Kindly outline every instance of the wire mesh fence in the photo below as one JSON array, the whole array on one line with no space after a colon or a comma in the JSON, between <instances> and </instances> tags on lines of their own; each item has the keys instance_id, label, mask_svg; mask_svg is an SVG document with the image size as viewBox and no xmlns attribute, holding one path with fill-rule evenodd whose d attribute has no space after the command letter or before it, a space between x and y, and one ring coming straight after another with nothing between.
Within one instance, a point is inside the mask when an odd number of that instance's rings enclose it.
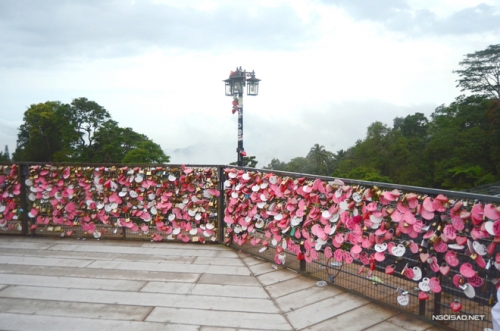
<instances>
[{"instance_id":1,"label":"wire mesh fence","mask_svg":"<svg viewBox=\"0 0 500 331\"><path fill-rule=\"evenodd\" d=\"M220 231L218 219L219 207L219 167L200 165L186 167L182 165L111 165L22 163L0 165L0 233L40 236L57 236L64 237L151 240L155 241L168 240L177 240L187 242L217 242Z\"/></svg>"},{"instance_id":2,"label":"wire mesh fence","mask_svg":"<svg viewBox=\"0 0 500 331\"><path fill-rule=\"evenodd\" d=\"M481 330L491 327L491 308L496 302L496 284L500 276L495 236L491 227L500 217L500 210L489 212L487 208L497 208L500 198L456 192L352 181L299 174L283 173L241 168L228 168L225 173L226 239L231 242L231 246L275 264L327 282L423 319L430 320L443 327L459 330ZM367 198L368 189L371 196Z\"/></svg>"},{"instance_id":3,"label":"wire mesh fence","mask_svg":"<svg viewBox=\"0 0 500 331\"><path fill-rule=\"evenodd\" d=\"M495 241L500 242L500 197L405 186L245 168L203 165L126 165L52 164L0 164L0 234L60 237L74 237L81 240L117 239L211 243L225 243L276 264L318 279L427 320L438 317L440 325L458 330L482 330L491 326L491 308L496 302L496 286L500 277L500 254ZM468 320L455 320L465 316Z\"/></svg>"}]
</instances>

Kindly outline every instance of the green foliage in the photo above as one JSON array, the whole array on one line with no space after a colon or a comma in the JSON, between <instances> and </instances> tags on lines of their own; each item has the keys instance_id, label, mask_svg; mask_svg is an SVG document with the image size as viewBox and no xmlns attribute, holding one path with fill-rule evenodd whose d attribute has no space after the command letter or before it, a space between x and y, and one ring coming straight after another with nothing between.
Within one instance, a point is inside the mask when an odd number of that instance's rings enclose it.
<instances>
[{"instance_id":1,"label":"green foliage","mask_svg":"<svg viewBox=\"0 0 500 331\"><path fill-rule=\"evenodd\" d=\"M242 160L242 166L244 167L248 167L255 168L258 162L259 161L255 160L256 156L244 156ZM237 162L233 162L229 164L232 165L237 165Z\"/></svg>"},{"instance_id":2,"label":"green foliage","mask_svg":"<svg viewBox=\"0 0 500 331\"><path fill-rule=\"evenodd\" d=\"M6 162L10 161L10 157L9 155L4 153L5 152L0 152L0 161L4 161Z\"/></svg>"},{"instance_id":3,"label":"green foliage","mask_svg":"<svg viewBox=\"0 0 500 331\"><path fill-rule=\"evenodd\" d=\"M462 62L458 63L465 69L453 71L461 77L457 80L458 84L457 87L461 87L463 91L467 90L476 93L482 94L494 99L500 100L500 44L496 45L491 45L487 48L485 50L477 51L471 54L467 54Z\"/></svg>"},{"instance_id":4,"label":"green foliage","mask_svg":"<svg viewBox=\"0 0 500 331\"><path fill-rule=\"evenodd\" d=\"M17 161L34 161L38 162L53 161L67 161L71 152L72 137L71 136L72 126L68 118L68 106L64 105L59 102L44 102L46 103L32 104L24 114L24 123L20 126L18 135L17 148L12 158Z\"/></svg>"},{"instance_id":5,"label":"green foliage","mask_svg":"<svg viewBox=\"0 0 500 331\"><path fill-rule=\"evenodd\" d=\"M6 162L11 161L8 145L5 145L5 149L4 152L0 152L0 161L4 161L2 162L8 161Z\"/></svg>"},{"instance_id":6,"label":"green foliage","mask_svg":"<svg viewBox=\"0 0 500 331\"><path fill-rule=\"evenodd\" d=\"M495 182L495 177L491 173L487 173L478 165L466 167L467 166L456 166L448 170L452 178L446 178L444 181L442 186L456 190L466 189L470 188L474 186L478 186Z\"/></svg>"},{"instance_id":7,"label":"green foliage","mask_svg":"<svg viewBox=\"0 0 500 331\"><path fill-rule=\"evenodd\" d=\"M122 160L122 163L169 163L169 157L164 154L159 145L150 140L144 140L138 144L136 148L128 151L125 156Z\"/></svg>"},{"instance_id":8,"label":"green foliage","mask_svg":"<svg viewBox=\"0 0 500 331\"><path fill-rule=\"evenodd\" d=\"M428 119L423 113L417 113L403 117L395 118L392 128L380 122L374 122L367 129L366 138L356 141L355 145L346 150L340 150L336 153L328 152L321 144L315 144L306 157L296 157L286 163L274 158L266 169L283 170L293 172L323 175L327 172L330 176L381 182L390 182L409 185L462 190L500 180L500 100L491 100L484 96L474 95L469 97L461 96L448 106L443 105L437 108Z\"/></svg>"},{"instance_id":9,"label":"green foliage","mask_svg":"<svg viewBox=\"0 0 500 331\"><path fill-rule=\"evenodd\" d=\"M390 181L401 184L462 190L475 186L490 183L500 179L498 162L500 158L500 102L488 100L485 96L461 96L448 106L439 106L428 120L421 112L402 118L396 118L392 129L378 122L373 123L367 130L366 139L357 141L355 145L347 151L346 156L340 161L333 174L334 176L377 181Z\"/></svg>"},{"instance_id":10,"label":"green foliage","mask_svg":"<svg viewBox=\"0 0 500 331\"><path fill-rule=\"evenodd\" d=\"M313 173L323 175L327 175L331 166L333 162L333 154L325 149L324 145L315 144L311 149L306 158L313 164Z\"/></svg>"},{"instance_id":11,"label":"green foliage","mask_svg":"<svg viewBox=\"0 0 500 331\"><path fill-rule=\"evenodd\" d=\"M283 171L286 169L286 165L288 165L284 162L281 162L279 159L275 158L273 158L268 166L265 166L262 168L266 169L279 170Z\"/></svg>"},{"instance_id":12,"label":"green foliage","mask_svg":"<svg viewBox=\"0 0 500 331\"><path fill-rule=\"evenodd\" d=\"M347 177L352 179L356 179L370 181L381 182L392 183L391 179L389 177L381 175L378 170L377 170L373 168L359 167L354 169L349 173Z\"/></svg>"},{"instance_id":13,"label":"green foliage","mask_svg":"<svg viewBox=\"0 0 500 331\"><path fill-rule=\"evenodd\" d=\"M24 114L24 123L19 127L18 146L12 158L17 161L60 162L129 163L160 163L169 162L169 157L165 155L160 146L152 141L145 135L137 133L130 128L120 128L117 122L112 120L110 114L102 107L95 102L84 98L77 98L70 105L57 102L48 102L31 106Z\"/></svg>"},{"instance_id":14,"label":"green foliage","mask_svg":"<svg viewBox=\"0 0 500 331\"><path fill-rule=\"evenodd\" d=\"M288 163L285 170L290 172L303 173L314 173L313 170L313 165L310 159L303 157L298 157L291 159Z\"/></svg>"}]
</instances>

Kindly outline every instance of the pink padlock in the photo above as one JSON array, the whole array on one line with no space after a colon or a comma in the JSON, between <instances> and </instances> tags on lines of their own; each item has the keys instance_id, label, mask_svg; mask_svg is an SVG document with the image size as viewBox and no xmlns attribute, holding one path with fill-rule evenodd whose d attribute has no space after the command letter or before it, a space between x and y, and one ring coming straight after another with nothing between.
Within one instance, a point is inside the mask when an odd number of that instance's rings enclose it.
<instances>
[{"instance_id":1,"label":"pink padlock","mask_svg":"<svg viewBox=\"0 0 500 331\"><path fill-rule=\"evenodd\" d=\"M368 239L372 244L375 243L375 237L374 233L370 233Z\"/></svg>"},{"instance_id":2,"label":"pink padlock","mask_svg":"<svg viewBox=\"0 0 500 331\"><path fill-rule=\"evenodd\" d=\"M488 247L487 252L488 250L488 254L493 255L494 251L495 253L496 244L495 242L491 242L489 246Z\"/></svg>"}]
</instances>

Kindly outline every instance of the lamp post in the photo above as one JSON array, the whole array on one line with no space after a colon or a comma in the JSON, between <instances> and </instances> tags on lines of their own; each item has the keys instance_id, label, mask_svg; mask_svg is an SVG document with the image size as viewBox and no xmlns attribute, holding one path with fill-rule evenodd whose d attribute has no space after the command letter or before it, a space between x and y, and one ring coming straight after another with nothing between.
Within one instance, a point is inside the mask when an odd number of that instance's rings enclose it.
<instances>
[{"instance_id":1,"label":"lamp post","mask_svg":"<svg viewBox=\"0 0 500 331\"><path fill-rule=\"evenodd\" d=\"M236 68L236 71L231 71L229 78L225 80L225 92L226 96L233 96L233 115L237 110L238 114L238 134L237 157L237 166L243 166L243 157L246 156L243 145L243 91L246 85L247 87L247 96L258 96L258 91L260 79L255 78L255 71L247 72L241 68Z\"/></svg>"}]
</instances>

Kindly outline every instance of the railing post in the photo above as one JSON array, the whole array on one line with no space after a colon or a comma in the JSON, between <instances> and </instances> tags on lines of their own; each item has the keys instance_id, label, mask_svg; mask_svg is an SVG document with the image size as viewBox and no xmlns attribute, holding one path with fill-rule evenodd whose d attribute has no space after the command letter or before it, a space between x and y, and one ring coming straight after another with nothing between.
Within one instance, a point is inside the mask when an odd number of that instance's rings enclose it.
<instances>
[{"instance_id":1,"label":"railing post","mask_svg":"<svg viewBox=\"0 0 500 331\"><path fill-rule=\"evenodd\" d=\"M122 227L122 239L124 239L125 241L126 237L126 227Z\"/></svg>"},{"instance_id":2,"label":"railing post","mask_svg":"<svg viewBox=\"0 0 500 331\"><path fill-rule=\"evenodd\" d=\"M422 316L425 315L426 303L426 301L424 300L419 300L419 310L418 314Z\"/></svg>"},{"instance_id":3,"label":"railing post","mask_svg":"<svg viewBox=\"0 0 500 331\"><path fill-rule=\"evenodd\" d=\"M435 293L434 296L434 307L433 314L436 315L440 315L441 311L441 293Z\"/></svg>"},{"instance_id":4,"label":"railing post","mask_svg":"<svg viewBox=\"0 0 500 331\"><path fill-rule=\"evenodd\" d=\"M425 314L426 306L426 300L419 300L419 310L418 314L422 316L426 315ZM420 263L420 268L422 271L422 277L427 277L427 274L425 266L423 262Z\"/></svg>"},{"instance_id":5,"label":"railing post","mask_svg":"<svg viewBox=\"0 0 500 331\"><path fill-rule=\"evenodd\" d=\"M218 237L219 243L224 244L225 239L224 230L224 216L225 208L224 204L225 200L224 185L225 178L224 177L224 171L223 166L220 165L218 166L219 188L218 206L217 210L218 232L219 236Z\"/></svg>"},{"instance_id":6,"label":"railing post","mask_svg":"<svg viewBox=\"0 0 500 331\"><path fill-rule=\"evenodd\" d=\"M28 174L28 164L19 164L19 175L21 188L20 191L20 198L22 213L20 214L22 218L21 223L22 221L22 235L26 236L29 235L29 220L28 213L27 194L27 190L25 182ZM35 231L33 229L32 235L35 235Z\"/></svg>"},{"instance_id":7,"label":"railing post","mask_svg":"<svg viewBox=\"0 0 500 331\"><path fill-rule=\"evenodd\" d=\"M306 262L304 258L303 258L299 260L299 263L300 271L306 271ZM305 246L304 248L303 240L300 244L300 250L303 255L306 251Z\"/></svg>"}]
</instances>

